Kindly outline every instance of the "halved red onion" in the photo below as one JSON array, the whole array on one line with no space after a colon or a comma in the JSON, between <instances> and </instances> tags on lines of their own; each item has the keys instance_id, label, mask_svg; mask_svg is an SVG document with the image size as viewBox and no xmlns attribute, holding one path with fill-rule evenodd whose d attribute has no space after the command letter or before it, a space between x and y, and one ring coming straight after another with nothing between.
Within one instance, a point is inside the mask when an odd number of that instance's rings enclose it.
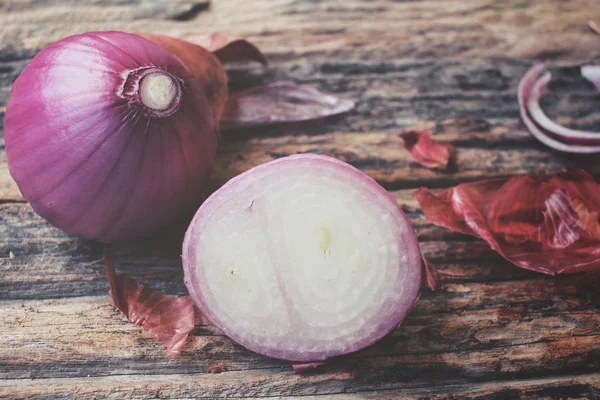
<instances>
[{"instance_id":1,"label":"halved red onion","mask_svg":"<svg viewBox=\"0 0 600 400\"><path fill-rule=\"evenodd\" d=\"M586 154L600 152L600 133L577 130L571 129L558 124L548 118L541 108L539 101L546 86L551 79L551 74L546 71L546 64L536 64L525 74L520 83L518 91L518 97L521 115L523 121L531 134L546 145L554 149L564 152ZM585 75L584 69L581 73Z\"/></svg>"},{"instance_id":2,"label":"halved red onion","mask_svg":"<svg viewBox=\"0 0 600 400\"><path fill-rule=\"evenodd\" d=\"M373 344L400 324L418 298L421 279L421 258L414 230L394 198L371 178L348 164L329 157L314 155L297 155L279 159L256 167L229 181L201 206L188 229L183 246L183 261L186 285L195 304L208 320L241 345L262 355L299 362L318 361L359 350Z\"/></svg>"}]
</instances>

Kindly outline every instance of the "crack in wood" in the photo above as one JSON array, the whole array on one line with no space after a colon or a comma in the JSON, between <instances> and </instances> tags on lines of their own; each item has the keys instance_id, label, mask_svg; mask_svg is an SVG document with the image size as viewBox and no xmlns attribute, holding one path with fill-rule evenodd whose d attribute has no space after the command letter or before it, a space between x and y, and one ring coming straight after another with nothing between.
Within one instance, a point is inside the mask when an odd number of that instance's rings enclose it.
<instances>
[{"instance_id":1,"label":"crack in wood","mask_svg":"<svg viewBox=\"0 0 600 400\"><path fill-rule=\"evenodd\" d=\"M210 6L210 0L195 2L190 5L186 6L185 9L180 10L176 11L171 14L171 19L175 21L187 21L192 20L198 16L198 14L208 10Z\"/></svg>"}]
</instances>

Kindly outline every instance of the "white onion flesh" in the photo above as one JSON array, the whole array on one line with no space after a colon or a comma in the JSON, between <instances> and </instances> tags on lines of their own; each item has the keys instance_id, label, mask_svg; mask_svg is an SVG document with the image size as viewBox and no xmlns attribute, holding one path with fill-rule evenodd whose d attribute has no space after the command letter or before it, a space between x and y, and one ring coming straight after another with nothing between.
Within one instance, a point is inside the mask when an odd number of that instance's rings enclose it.
<instances>
[{"instance_id":1,"label":"white onion flesh","mask_svg":"<svg viewBox=\"0 0 600 400\"><path fill-rule=\"evenodd\" d=\"M230 181L208 199L198 211L187 233L183 250L186 284L195 303L210 321L238 343L260 354L295 361L316 361L358 350L376 342L402 321L418 297L421 275L420 255L414 230L394 199L372 179L349 165L328 157L311 155L300 155L280 159L255 168Z\"/></svg>"}]
</instances>

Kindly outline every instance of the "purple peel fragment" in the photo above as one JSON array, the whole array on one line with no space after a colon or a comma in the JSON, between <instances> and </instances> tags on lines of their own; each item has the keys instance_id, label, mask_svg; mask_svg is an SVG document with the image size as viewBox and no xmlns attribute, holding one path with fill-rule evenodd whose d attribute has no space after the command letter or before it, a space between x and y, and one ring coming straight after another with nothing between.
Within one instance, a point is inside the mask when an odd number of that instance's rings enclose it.
<instances>
[{"instance_id":1,"label":"purple peel fragment","mask_svg":"<svg viewBox=\"0 0 600 400\"><path fill-rule=\"evenodd\" d=\"M230 95L221 123L222 129L230 129L315 120L346 112L354 108L354 102L338 98L308 87L299 86L291 82L276 82L252 88L248 90Z\"/></svg>"}]
</instances>

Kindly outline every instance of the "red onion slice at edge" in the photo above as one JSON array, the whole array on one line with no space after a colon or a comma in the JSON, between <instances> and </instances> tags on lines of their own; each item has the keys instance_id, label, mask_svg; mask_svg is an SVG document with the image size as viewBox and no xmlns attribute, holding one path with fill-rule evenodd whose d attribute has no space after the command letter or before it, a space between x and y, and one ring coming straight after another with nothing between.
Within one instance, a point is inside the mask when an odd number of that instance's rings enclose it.
<instances>
[{"instance_id":1,"label":"red onion slice at edge","mask_svg":"<svg viewBox=\"0 0 600 400\"><path fill-rule=\"evenodd\" d=\"M551 78L549 72L539 77L546 69L546 64L536 64L526 73L519 84L518 97L521 116L524 123L531 134L544 144L554 149L564 152L586 154L596 153L600 152L600 133L588 132L570 129L551 121L544 113L539 104L539 100L543 90ZM583 140L586 144L580 144Z\"/></svg>"}]
</instances>

